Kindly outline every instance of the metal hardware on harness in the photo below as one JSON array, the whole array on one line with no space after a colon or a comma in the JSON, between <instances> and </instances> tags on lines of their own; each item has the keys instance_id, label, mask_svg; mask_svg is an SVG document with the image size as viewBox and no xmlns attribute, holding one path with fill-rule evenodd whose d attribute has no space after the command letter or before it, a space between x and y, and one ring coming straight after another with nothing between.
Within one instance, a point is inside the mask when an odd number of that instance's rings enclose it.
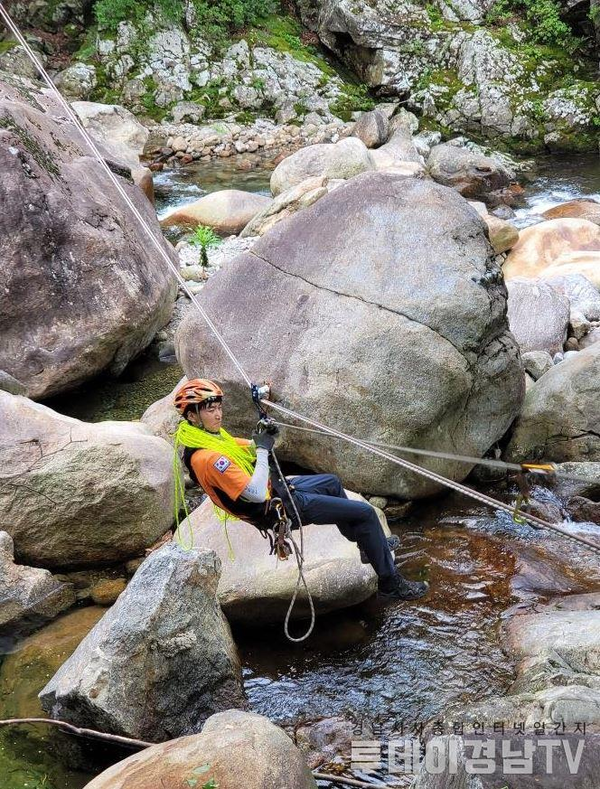
<instances>
[{"instance_id":1,"label":"metal hardware on harness","mask_svg":"<svg viewBox=\"0 0 600 789\"><path fill-rule=\"evenodd\" d=\"M266 412L262 407L261 400L265 398L268 399L270 392L270 386L267 384L260 386L256 384L251 384L251 393L252 399L259 413L261 419L268 418Z\"/></svg>"},{"instance_id":2,"label":"metal hardware on harness","mask_svg":"<svg viewBox=\"0 0 600 789\"><path fill-rule=\"evenodd\" d=\"M271 506L277 514L278 522L274 530L275 536L274 545L272 546L271 553L275 553L280 560L287 560L292 553L292 547L286 538L291 535L291 521L287 515L281 498L274 498L271 502Z\"/></svg>"}]
</instances>

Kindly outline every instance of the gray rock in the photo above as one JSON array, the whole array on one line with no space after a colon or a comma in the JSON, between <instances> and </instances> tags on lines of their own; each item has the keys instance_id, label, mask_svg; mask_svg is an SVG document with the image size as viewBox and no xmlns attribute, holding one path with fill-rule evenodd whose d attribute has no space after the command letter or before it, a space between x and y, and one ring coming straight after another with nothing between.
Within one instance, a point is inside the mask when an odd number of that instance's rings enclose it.
<instances>
[{"instance_id":1,"label":"gray rock","mask_svg":"<svg viewBox=\"0 0 600 789\"><path fill-rule=\"evenodd\" d=\"M21 381L32 398L44 398L73 388L104 370L117 375L149 344L158 330L169 320L176 289L171 273L122 203L101 167L81 146L80 138L70 124L55 122L50 114L29 106L15 89L0 83L0 110L6 122L0 132L0 257L3 262L3 287L0 293L0 368ZM171 245L163 240L153 207L137 187L120 178L121 184L169 257L174 258Z\"/></svg>"},{"instance_id":2,"label":"gray rock","mask_svg":"<svg viewBox=\"0 0 600 789\"><path fill-rule=\"evenodd\" d=\"M66 98L70 100L87 100L97 85L97 80L96 69L92 64L75 63L59 73L54 79L55 84Z\"/></svg>"},{"instance_id":3,"label":"gray rock","mask_svg":"<svg viewBox=\"0 0 600 789\"><path fill-rule=\"evenodd\" d=\"M530 351L522 354L522 358L525 370L536 381L549 370L553 367L553 362L552 357L548 351Z\"/></svg>"},{"instance_id":4,"label":"gray rock","mask_svg":"<svg viewBox=\"0 0 600 789\"><path fill-rule=\"evenodd\" d=\"M591 346L596 343L600 342L600 327L594 328L586 335L580 340L580 347L582 350Z\"/></svg>"},{"instance_id":5,"label":"gray rock","mask_svg":"<svg viewBox=\"0 0 600 789\"><path fill-rule=\"evenodd\" d=\"M218 591L219 601L229 621L267 624L279 622L284 618L297 583L297 566L295 561L274 563L265 540L254 526L240 521L228 524L228 535L235 559L229 557L229 543L225 537L223 524L215 516L212 502L207 499L190 516L190 521L180 525L182 540L192 539L195 547L213 550L221 559L223 566ZM358 546L345 538L335 525L305 525L304 530L305 561L304 573L318 614L358 604L371 597L376 590L376 575L370 565L361 563ZM292 615L294 619L311 615L306 593L301 587ZM384 514L378 513L384 531L388 537L390 533ZM350 498L365 501L360 495L348 492Z\"/></svg>"},{"instance_id":6,"label":"gray rock","mask_svg":"<svg viewBox=\"0 0 600 789\"><path fill-rule=\"evenodd\" d=\"M330 179L324 176L313 176L286 190L280 194L265 208L253 217L240 234L241 237L261 236L282 220L313 204L330 191L329 183Z\"/></svg>"},{"instance_id":7,"label":"gray rock","mask_svg":"<svg viewBox=\"0 0 600 789\"><path fill-rule=\"evenodd\" d=\"M280 789L316 789L316 783L301 753L284 731L262 716L237 710L230 710L210 716L199 734L152 746L110 767L86 785L85 789L111 789L128 784L139 787L160 786L166 788L195 785L195 776L199 776L198 786L207 785L227 789L242 787L276 787Z\"/></svg>"},{"instance_id":8,"label":"gray rock","mask_svg":"<svg viewBox=\"0 0 600 789\"><path fill-rule=\"evenodd\" d=\"M506 459L517 462L526 458L532 461L540 459L551 460L559 463L570 461L600 461L600 410L598 406L600 395L600 345L595 344L557 365L543 375L527 393L521 413L515 424L512 436L505 454Z\"/></svg>"},{"instance_id":9,"label":"gray rock","mask_svg":"<svg viewBox=\"0 0 600 789\"><path fill-rule=\"evenodd\" d=\"M93 102L81 101L76 101L71 103L82 124L94 139L103 143L104 147L116 157L128 162L130 167L139 167L139 158L143 153L149 134L148 129L138 122L134 115L127 109L118 105L106 105Z\"/></svg>"},{"instance_id":10,"label":"gray rock","mask_svg":"<svg viewBox=\"0 0 600 789\"><path fill-rule=\"evenodd\" d=\"M0 531L0 634L21 634L38 626L54 618L61 612L75 603L75 594L72 585L63 583L53 577L48 570L18 565L14 562L14 542L7 532Z\"/></svg>"},{"instance_id":11,"label":"gray rock","mask_svg":"<svg viewBox=\"0 0 600 789\"><path fill-rule=\"evenodd\" d=\"M24 395L26 392L26 387L19 381L4 370L0 370L0 390L16 395Z\"/></svg>"},{"instance_id":12,"label":"gray rock","mask_svg":"<svg viewBox=\"0 0 600 789\"><path fill-rule=\"evenodd\" d=\"M378 170L384 170L392 168L398 164L409 162L414 162L419 164L423 164L423 158L417 151L410 133L404 130L398 130L393 133L387 143L371 153L372 158Z\"/></svg>"},{"instance_id":13,"label":"gray rock","mask_svg":"<svg viewBox=\"0 0 600 789\"><path fill-rule=\"evenodd\" d=\"M366 171L373 170L374 166L371 154L362 141L356 138L345 138L334 144L317 144L308 146L299 150L282 160L275 169L271 177L271 192L276 196L312 176L325 176L335 179L339 178L348 179Z\"/></svg>"},{"instance_id":14,"label":"gray rock","mask_svg":"<svg viewBox=\"0 0 600 789\"><path fill-rule=\"evenodd\" d=\"M183 101L176 104L171 111L172 116L175 124L190 123L195 124L202 120L205 114L206 110L205 106L191 101Z\"/></svg>"},{"instance_id":15,"label":"gray rock","mask_svg":"<svg viewBox=\"0 0 600 789\"><path fill-rule=\"evenodd\" d=\"M0 391L0 456L3 484L0 488L0 520L14 539L18 559L46 567L90 565L121 560L137 555L163 535L170 527L173 517L172 451L167 443L151 435L148 429L138 423L122 422L85 423L59 414L26 398Z\"/></svg>"},{"instance_id":16,"label":"gray rock","mask_svg":"<svg viewBox=\"0 0 600 789\"><path fill-rule=\"evenodd\" d=\"M556 276L545 279L554 289L563 294L569 299L571 307L571 313L582 316L589 321L600 321L600 294L596 288L586 277L581 274L570 274L566 276Z\"/></svg>"},{"instance_id":17,"label":"gray rock","mask_svg":"<svg viewBox=\"0 0 600 789\"><path fill-rule=\"evenodd\" d=\"M184 376L169 394L152 404L144 413L141 418L141 422L147 426L151 433L167 441L172 442L174 433L181 419L179 412L174 408L174 396L176 391L186 382L187 378Z\"/></svg>"},{"instance_id":18,"label":"gray rock","mask_svg":"<svg viewBox=\"0 0 600 789\"><path fill-rule=\"evenodd\" d=\"M193 550L185 551L171 543L149 555L118 599L39 694L43 708L52 717L106 732L158 742L199 732L207 718L215 712L234 707L245 707L239 658L230 630L216 599L221 562L212 551Z\"/></svg>"},{"instance_id":19,"label":"gray rock","mask_svg":"<svg viewBox=\"0 0 600 789\"><path fill-rule=\"evenodd\" d=\"M390 128L390 124L386 115L377 109L372 111L364 113L355 124L353 131L353 135L361 140L365 144L367 148L377 148L384 144L388 139Z\"/></svg>"},{"instance_id":20,"label":"gray rock","mask_svg":"<svg viewBox=\"0 0 600 789\"><path fill-rule=\"evenodd\" d=\"M544 281L515 278L507 282L508 296L508 319L510 328L522 351L546 351L552 354L560 352L566 340L570 306L568 299L554 289Z\"/></svg>"},{"instance_id":21,"label":"gray rock","mask_svg":"<svg viewBox=\"0 0 600 789\"><path fill-rule=\"evenodd\" d=\"M561 483L563 494L573 497L585 497L593 499L600 499L600 462L587 462L567 462L557 464L557 469L567 475L577 476L578 480L566 479L562 479Z\"/></svg>"},{"instance_id":22,"label":"gray rock","mask_svg":"<svg viewBox=\"0 0 600 789\"><path fill-rule=\"evenodd\" d=\"M472 199L480 199L485 201L490 192L500 189L508 185L512 179L506 169L490 158L473 153L468 150L445 144L434 146L427 161L427 168L432 178L439 183L454 188L465 197Z\"/></svg>"},{"instance_id":23,"label":"gray rock","mask_svg":"<svg viewBox=\"0 0 600 789\"><path fill-rule=\"evenodd\" d=\"M254 245L251 254L241 255L206 284L202 295L207 311L221 316L221 327L245 368L253 370L257 362L254 342L237 316L250 313L260 320L251 336L261 336L261 377L277 379L277 397L281 402L294 403L294 409L356 435L397 444L482 454L503 434L521 407L524 381L516 343L508 331L505 314L506 291L480 218L457 193L431 182L371 172L355 178L271 230ZM281 454L309 468L337 472L347 486L380 495L419 496L434 492L438 487L338 444L300 434L282 446ZM180 326L176 340L177 355L189 377L209 368L227 392L233 430L247 434L251 426L247 391L196 315L189 314ZM470 470L462 464L435 461L439 472L462 479ZM402 369L401 385L389 377L391 369ZM252 288L237 289L240 278L255 283ZM366 413L363 402L367 391L372 405ZM384 387L365 383L379 380L391 382ZM275 291L277 300L264 300Z\"/></svg>"}]
</instances>

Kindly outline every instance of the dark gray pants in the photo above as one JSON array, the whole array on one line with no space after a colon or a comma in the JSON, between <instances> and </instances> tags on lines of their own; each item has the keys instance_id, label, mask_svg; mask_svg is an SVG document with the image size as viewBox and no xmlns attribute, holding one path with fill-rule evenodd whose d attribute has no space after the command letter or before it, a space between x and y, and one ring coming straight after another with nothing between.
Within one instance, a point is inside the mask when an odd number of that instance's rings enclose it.
<instances>
[{"instance_id":1,"label":"dark gray pants","mask_svg":"<svg viewBox=\"0 0 600 789\"><path fill-rule=\"evenodd\" d=\"M303 524L336 524L343 536L356 543L365 553L378 576L383 577L395 574L394 562L378 517L374 509L367 503L348 499L339 478L332 474L321 474L294 477L290 481L295 489L292 494L302 520Z\"/></svg>"}]
</instances>

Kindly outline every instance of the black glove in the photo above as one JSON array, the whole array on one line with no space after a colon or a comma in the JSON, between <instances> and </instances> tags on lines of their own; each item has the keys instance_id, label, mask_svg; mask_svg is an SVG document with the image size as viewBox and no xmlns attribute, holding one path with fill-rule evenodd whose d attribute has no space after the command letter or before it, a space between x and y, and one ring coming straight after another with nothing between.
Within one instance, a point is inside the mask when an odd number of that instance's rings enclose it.
<instances>
[{"instance_id":1,"label":"black glove","mask_svg":"<svg viewBox=\"0 0 600 789\"><path fill-rule=\"evenodd\" d=\"M257 449L265 449L270 452L273 448L275 441L276 436L273 434L265 432L257 432L255 431L252 436L252 439Z\"/></svg>"}]
</instances>

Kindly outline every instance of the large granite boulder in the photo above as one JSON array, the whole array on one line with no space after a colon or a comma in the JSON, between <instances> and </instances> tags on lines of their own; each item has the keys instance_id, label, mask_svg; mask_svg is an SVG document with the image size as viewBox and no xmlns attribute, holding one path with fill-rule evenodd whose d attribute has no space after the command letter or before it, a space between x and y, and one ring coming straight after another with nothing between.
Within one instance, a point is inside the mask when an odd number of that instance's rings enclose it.
<instances>
[{"instance_id":1,"label":"large granite boulder","mask_svg":"<svg viewBox=\"0 0 600 789\"><path fill-rule=\"evenodd\" d=\"M454 188L466 198L486 201L490 193L501 189L509 185L511 181L510 174L497 160L472 152L468 149L446 144L434 146L427 161L427 168L432 178L439 183Z\"/></svg>"},{"instance_id":2,"label":"large granite boulder","mask_svg":"<svg viewBox=\"0 0 600 789\"><path fill-rule=\"evenodd\" d=\"M0 83L0 257L4 276L0 293L0 367L25 384L29 396L40 399L74 387L104 370L117 374L150 343L157 331L169 320L176 290L173 277L117 194L100 165L83 146L78 134L70 124L57 121L41 106L28 105L15 89ZM138 188L121 178L122 185L166 252L175 260L172 248L163 238L153 208Z\"/></svg>"},{"instance_id":3,"label":"large granite boulder","mask_svg":"<svg viewBox=\"0 0 600 789\"><path fill-rule=\"evenodd\" d=\"M54 83L64 97L70 100L86 100L91 94L97 86L97 75L95 65L76 62L57 74L54 78Z\"/></svg>"},{"instance_id":4,"label":"large granite boulder","mask_svg":"<svg viewBox=\"0 0 600 789\"><path fill-rule=\"evenodd\" d=\"M185 551L172 543L150 554L118 599L39 694L43 708L52 717L97 730L158 742L200 731L207 718L215 712L246 705L237 650L229 627L216 598L221 562L212 551L198 550Z\"/></svg>"},{"instance_id":5,"label":"large granite boulder","mask_svg":"<svg viewBox=\"0 0 600 789\"><path fill-rule=\"evenodd\" d=\"M228 521L226 534L223 524L215 515L212 503L207 499L190 516L190 522L185 521L181 526L181 539L186 544L193 539L194 547L212 549L222 560L222 571L218 591L219 602L230 621L265 623L279 622L283 619L296 586L298 571L296 560L293 556L286 562L276 560L269 552L269 544L255 527L241 521ZM357 604L368 598L376 591L377 579L370 565L361 563L358 547L344 537L335 525L308 525L304 526L304 574L318 614ZM308 616L310 610L305 590L301 588L292 614L294 618ZM384 532L390 533L383 513L378 511ZM365 501L359 495L348 492L350 498ZM233 551L233 560L229 555L228 537ZM294 532L294 538L299 544L300 532Z\"/></svg>"},{"instance_id":6,"label":"large granite boulder","mask_svg":"<svg viewBox=\"0 0 600 789\"><path fill-rule=\"evenodd\" d=\"M75 603L75 593L72 586L55 579L48 570L17 565L14 561L14 543L8 532L0 531L0 634L22 632L35 627L54 618L62 611Z\"/></svg>"},{"instance_id":7,"label":"large granite boulder","mask_svg":"<svg viewBox=\"0 0 600 789\"><path fill-rule=\"evenodd\" d=\"M326 143L311 145L305 147L288 156L279 163L272 174L270 183L272 194L276 196L310 177L317 176L324 176L335 179L348 179L366 171L375 169L374 162L371 154L363 142L356 137L347 137L334 144Z\"/></svg>"},{"instance_id":8,"label":"large granite boulder","mask_svg":"<svg viewBox=\"0 0 600 789\"><path fill-rule=\"evenodd\" d=\"M562 351L567 335L570 313L570 303L568 298L554 289L548 282L519 278L510 280L507 284L508 296L508 318L510 329L523 352L536 351L547 351L553 355Z\"/></svg>"},{"instance_id":9,"label":"large granite boulder","mask_svg":"<svg viewBox=\"0 0 600 789\"><path fill-rule=\"evenodd\" d=\"M131 112L124 107L117 105L109 105L85 101L75 101L71 103L82 124L94 139L101 142L116 158L126 161L130 167L139 167L139 160L143 152L150 133L148 129L139 122Z\"/></svg>"},{"instance_id":10,"label":"large granite boulder","mask_svg":"<svg viewBox=\"0 0 600 789\"><path fill-rule=\"evenodd\" d=\"M211 227L217 232L225 235L237 234L260 212L268 208L273 202L271 198L266 196L234 189L227 189L208 194L199 199L178 208L163 219L161 223L163 227L170 227L176 225L186 225L194 228L200 225Z\"/></svg>"},{"instance_id":11,"label":"large granite boulder","mask_svg":"<svg viewBox=\"0 0 600 789\"><path fill-rule=\"evenodd\" d=\"M551 460L556 462L600 460L600 351L600 344L596 343L550 369L528 390L521 414L515 424L513 434L506 451L506 459L517 462L528 460Z\"/></svg>"},{"instance_id":12,"label":"large granite boulder","mask_svg":"<svg viewBox=\"0 0 600 789\"><path fill-rule=\"evenodd\" d=\"M506 322L506 290L481 219L457 192L430 182L376 172L356 177L309 208L279 224L255 244L250 254L241 254L207 283L201 295L208 313L219 316L220 330L253 380L271 380L276 401L363 439L482 455L504 433L520 409L524 383L518 349ZM346 486L362 492L417 497L437 491L439 486L336 440L288 430L279 454L313 470L337 472ZM246 386L198 315L189 313L176 334L176 352L188 377L209 374L221 383L226 393L226 425L248 435L256 418ZM428 465L457 480L470 472L463 464L436 460ZM240 282L252 282L252 287L240 287ZM239 316L252 316L250 324Z\"/></svg>"},{"instance_id":13,"label":"large granite boulder","mask_svg":"<svg viewBox=\"0 0 600 789\"><path fill-rule=\"evenodd\" d=\"M570 303L570 311L572 316L580 316L589 321L600 321L600 293L588 278L580 274L570 274L565 276L544 277L545 281L554 289L567 297Z\"/></svg>"},{"instance_id":14,"label":"large granite boulder","mask_svg":"<svg viewBox=\"0 0 600 789\"><path fill-rule=\"evenodd\" d=\"M300 751L285 732L263 716L237 710L230 710L212 715L206 722L201 733L154 745L110 767L86 785L85 789L159 789L179 789L183 787L213 787L222 789L316 789L316 783Z\"/></svg>"},{"instance_id":15,"label":"large granite boulder","mask_svg":"<svg viewBox=\"0 0 600 789\"><path fill-rule=\"evenodd\" d=\"M163 535L171 526L173 515L172 449L165 441L152 435L146 427L138 423L120 422L85 423L59 414L26 398L0 391L0 520L14 540L17 559L38 566L82 566L121 560L137 555Z\"/></svg>"},{"instance_id":16,"label":"large granite boulder","mask_svg":"<svg viewBox=\"0 0 600 789\"><path fill-rule=\"evenodd\" d=\"M543 212L544 219L567 218L571 218L584 219L600 226L600 202L584 198L569 201L558 205Z\"/></svg>"},{"instance_id":17,"label":"large granite boulder","mask_svg":"<svg viewBox=\"0 0 600 789\"><path fill-rule=\"evenodd\" d=\"M600 250L600 226L583 219L563 218L548 220L521 230L519 239L508 255L503 267L504 276L507 280L516 277L525 277L534 278L541 275L547 275L547 269L567 253L585 250ZM572 273L571 271L554 271L551 276Z\"/></svg>"},{"instance_id":18,"label":"large granite boulder","mask_svg":"<svg viewBox=\"0 0 600 789\"><path fill-rule=\"evenodd\" d=\"M500 254L506 252L516 244L519 238L519 233L518 229L508 222L497 217L492 214L486 213L483 218L488 228L490 242L496 254Z\"/></svg>"}]
</instances>

